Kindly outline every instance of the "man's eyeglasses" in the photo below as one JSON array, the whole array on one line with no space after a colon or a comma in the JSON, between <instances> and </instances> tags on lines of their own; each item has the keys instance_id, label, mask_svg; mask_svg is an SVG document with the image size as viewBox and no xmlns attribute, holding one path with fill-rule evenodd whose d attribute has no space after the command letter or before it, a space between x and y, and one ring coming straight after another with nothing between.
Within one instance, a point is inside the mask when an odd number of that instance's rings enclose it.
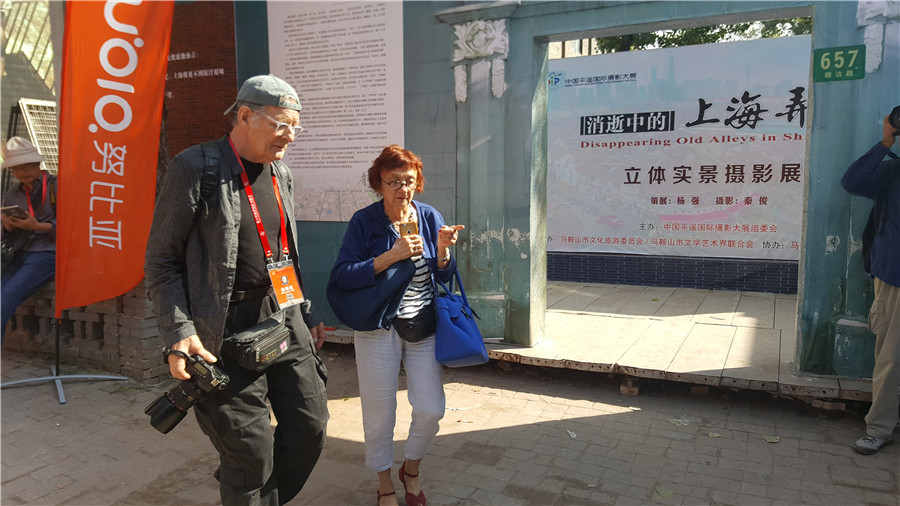
<instances>
[{"instance_id":1,"label":"man's eyeglasses","mask_svg":"<svg viewBox=\"0 0 900 506\"><path fill-rule=\"evenodd\" d=\"M398 190L404 186L411 190L415 190L417 181L416 180L404 181L392 181L390 182L381 180L386 184L393 190Z\"/></svg>"},{"instance_id":2,"label":"man's eyeglasses","mask_svg":"<svg viewBox=\"0 0 900 506\"><path fill-rule=\"evenodd\" d=\"M278 121L264 113L259 111L255 111L265 117L273 123L275 124L275 131L276 135L281 136L286 135L289 131L295 137L297 136L305 130L301 125L294 126L283 122Z\"/></svg>"}]
</instances>

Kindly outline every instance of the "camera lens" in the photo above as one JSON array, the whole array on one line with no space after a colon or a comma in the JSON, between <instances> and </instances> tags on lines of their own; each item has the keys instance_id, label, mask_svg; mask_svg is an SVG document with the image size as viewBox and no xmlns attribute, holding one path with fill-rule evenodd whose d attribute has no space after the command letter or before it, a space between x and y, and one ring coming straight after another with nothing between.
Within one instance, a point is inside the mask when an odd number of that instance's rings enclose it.
<instances>
[{"instance_id":1,"label":"camera lens","mask_svg":"<svg viewBox=\"0 0 900 506\"><path fill-rule=\"evenodd\" d=\"M200 398L206 392L224 389L229 381L228 375L214 366L207 365L200 356L196 355L187 364L187 368L191 377L178 383L147 406L143 412L151 417L151 425L165 435L184 418L187 412Z\"/></svg>"},{"instance_id":2,"label":"camera lens","mask_svg":"<svg viewBox=\"0 0 900 506\"><path fill-rule=\"evenodd\" d=\"M900 105L897 105L891 112L888 118L888 120L891 126L896 129L900 129Z\"/></svg>"},{"instance_id":3,"label":"camera lens","mask_svg":"<svg viewBox=\"0 0 900 506\"><path fill-rule=\"evenodd\" d=\"M195 404L202 392L197 386L193 378L181 381L146 407L144 413L151 416L151 425L165 435L184 418L188 410Z\"/></svg>"},{"instance_id":4,"label":"camera lens","mask_svg":"<svg viewBox=\"0 0 900 506\"><path fill-rule=\"evenodd\" d=\"M195 404L203 392L197 385L195 379L193 378L182 381L175 385L167 394L171 402L180 410L185 412Z\"/></svg>"},{"instance_id":5,"label":"camera lens","mask_svg":"<svg viewBox=\"0 0 900 506\"><path fill-rule=\"evenodd\" d=\"M186 410L181 410L169 400L168 393L164 393L145 408L144 412L151 417L150 424L161 433L166 434L180 422L186 416Z\"/></svg>"}]
</instances>

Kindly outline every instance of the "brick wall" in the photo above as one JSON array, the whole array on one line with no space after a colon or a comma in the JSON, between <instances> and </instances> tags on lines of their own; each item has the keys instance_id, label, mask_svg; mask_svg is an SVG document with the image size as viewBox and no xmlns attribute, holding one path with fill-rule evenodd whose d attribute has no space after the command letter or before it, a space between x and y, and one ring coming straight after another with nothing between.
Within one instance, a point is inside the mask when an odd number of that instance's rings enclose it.
<instances>
[{"instance_id":1,"label":"brick wall","mask_svg":"<svg viewBox=\"0 0 900 506\"><path fill-rule=\"evenodd\" d=\"M161 351L163 346L160 340L157 322L143 282L123 296L90 305L72 308L62 312L60 320L60 362L67 364L91 367L130 377L138 381L146 382L165 378L168 374L168 367L163 361ZM54 313L54 299L55 287L52 281L21 305L8 325L3 345L3 351L15 351L50 357L55 353L56 331Z\"/></svg>"},{"instance_id":2,"label":"brick wall","mask_svg":"<svg viewBox=\"0 0 900 506\"><path fill-rule=\"evenodd\" d=\"M167 75L166 92L168 154L170 158L192 145L221 137L230 129L230 118L224 116L224 112L234 101L238 88L235 49L234 10L233 2L215 1L199 1L195 2L177 3L175 7Z\"/></svg>"},{"instance_id":3,"label":"brick wall","mask_svg":"<svg viewBox=\"0 0 900 506\"><path fill-rule=\"evenodd\" d=\"M237 90L233 2L214 1L183 2L175 5L166 84L166 127L168 154L170 158L191 145L223 136L230 128L230 120L222 114L234 101ZM143 281L136 288L122 296L87 306L64 310L60 322L60 359L62 363L92 367L146 382L168 378L168 366L163 363L157 322ZM54 284L49 283L19 307L8 326L3 345L3 351L15 351L52 357L55 351Z\"/></svg>"}]
</instances>

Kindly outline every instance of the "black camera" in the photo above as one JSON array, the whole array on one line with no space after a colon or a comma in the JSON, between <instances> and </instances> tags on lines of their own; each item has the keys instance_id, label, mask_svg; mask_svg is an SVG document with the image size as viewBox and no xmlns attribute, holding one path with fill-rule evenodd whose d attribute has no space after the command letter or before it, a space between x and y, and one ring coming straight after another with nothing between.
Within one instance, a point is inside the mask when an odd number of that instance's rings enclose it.
<instances>
[{"instance_id":1,"label":"black camera","mask_svg":"<svg viewBox=\"0 0 900 506\"><path fill-rule=\"evenodd\" d=\"M888 117L888 121L891 126L896 129L900 130L900 105L897 105L891 112Z\"/></svg>"},{"instance_id":2,"label":"black camera","mask_svg":"<svg viewBox=\"0 0 900 506\"><path fill-rule=\"evenodd\" d=\"M215 365L206 363L198 354L188 358L186 362L186 368L191 377L178 383L171 389L161 395L147 406L143 412L151 417L150 424L165 435L184 418L187 412L200 398L204 394L216 390L222 390L227 386L229 379L228 375Z\"/></svg>"}]
</instances>

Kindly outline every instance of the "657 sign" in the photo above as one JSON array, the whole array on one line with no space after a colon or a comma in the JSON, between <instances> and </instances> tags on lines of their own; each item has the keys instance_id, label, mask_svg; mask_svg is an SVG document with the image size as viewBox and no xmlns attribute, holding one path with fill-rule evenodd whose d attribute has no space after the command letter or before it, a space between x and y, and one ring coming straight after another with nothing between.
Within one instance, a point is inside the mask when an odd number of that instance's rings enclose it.
<instances>
[{"instance_id":1,"label":"657 sign","mask_svg":"<svg viewBox=\"0 0 900 506\"><path fill-rule=\"evenodd\" d=\"M865 74L865 45L856 45L831 48L814 49L813 68L813 74L814 82L821 82L863 79Z\"/></svg>"}]
</instances>

